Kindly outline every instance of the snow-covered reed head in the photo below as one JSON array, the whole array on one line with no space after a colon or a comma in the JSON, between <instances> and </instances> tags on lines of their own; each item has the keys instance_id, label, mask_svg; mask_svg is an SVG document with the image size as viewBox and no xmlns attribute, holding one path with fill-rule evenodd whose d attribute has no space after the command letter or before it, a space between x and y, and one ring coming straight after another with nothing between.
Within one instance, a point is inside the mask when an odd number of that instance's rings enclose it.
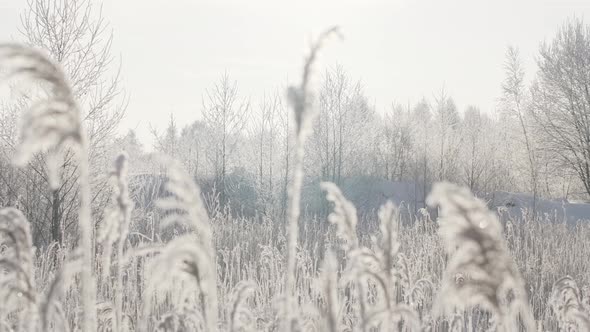
<instances>
[{"instance_id":1,"label":"snow-covered reed head","mask_svg":"<svg viewBox=\"0 0 590 332\"><path fill-rule=\"evenodd\" d=\"M307 56L303 70L302 80L299 86L290 86L287 91L287 96L295 115L295 127L297 136L303 135L307 135L307 129L310 128L315 116L313 104L314 97L310 87L311 83L311 78L313 70L313 66L317 59L319 52L327 39L334 35L336 35L341 38L341 35L338 27L333 27L323 32L312 46L309 55Z\"/></svg>"},{"instance_id":2,"label":"snow-covered reed head","mask_svg":"<svg viewBox=\"0 0 590 332\"><path fill-rule=\"evenodd\" d=\"M508 330L515 327L517 314L521 314L526 327L530 330L534 325L531 318L523 282L519 272L510 256L502 234L502 227L496 215L488 209L483 201L474 197L467 188L448 183L436 183L426 201L430 206L439 208L439 233L446 247L447 253L451 256L447 266L437 305L444 305L447 310L454 308L462 309L471 306L479 305L497 315L499 319L499 329ZM462 276L460 283L455 279L458 275Z\"/></svg>"},{"instance_id":3,"label":"snow-covered reed head","mask_svg":"<svg viewBox=\"0 0 590 332\"><path fill-rule=\"evenodd\" d=\"M357 212L355 206L345 198L338 186L330 182L322 182L320 185L322 189L326 192L326 199L333 203L333 211L328 216L328 221L336 226L337 236L344 241L343 246L345 250L357 249L359 245L357 234Z\"/></svg>"},{"instance_id":4,"label":"snow-covered reed head","mask_svg":"<svg viewBox=\"0 0 590 332\"><path fill-rule=\"evenodd\" d=\"M127 237L129 230L129 223L131 219L131 212L133 208L133 203L129 197L129 189L127 183L127 154L123 151L116 158L112 169L110 173L113 184L113 192L111 200L111 205L105 209L105 217L103 226L100 228L97 240L102 243L105 250L104 258L106 259L104 273L108 272L108 267L110 266L111 246L117 241L124 241Z\"/></svg>"},{"instance_id":5,"label":"snow-covered reed head","mask_svg":"<svg viewBox=\"0 0 590 332\"><path fill-rule=\"evenodd\" d=\"M175 224L186 226L199 234L200 242L211 245L212 238L211 229L207 212L201 196L201 191L191 177L184 168L181 163L175 160L168 159L164 159L167 169L167 180L165 188L169 195L157 201L157 206L164 211L169 213L162 222L161 227L164 228Z\"/></svg>"},{"instance_id":6,"label":"snow-covered reed head","mask_svg":"<svg viewBox=\"0 0 590 332\"><path fill-rule=\"evenodd\" d=\"M45 97L35 102L23 116L20 131L20 145L13 161L18 165L25 165L36 153L51 150L57 150L67 143L72 143L82 145L83 139L80 113L69 83L62 69L42 52L28 47L16 44L0 44L0 67L4 79L22 79L32 84L36 83L47 92Z\"/></svg>"},{"instance_id":7,"label":"snow-covered reed head","mask_svg":"<svg viewBox=\"0 0 590 332\"><path fill-rule=\"evenodd\" d=\"M128 156L126 152L121 152L115 159L113 170L111 171L111 175L114 180L113 204L115 203L118 211L116 216L120 223L120 235L123 239L127 235L131 211L133 207L133 203L129 196L128 179L127 181L128 169Z\"/></svg>"},{"instance_id":8,"label":"snow-covered reed head","mask_svg":"<svg viewBox=\"0 0 590 332\"><path fill-rule=\"evenodd\" d=\"M322 182L321 187L326 193L327 200L333 203L333 211L329 214L328 219L331 223L336 225L338 237L342 240L342 249L346 251L348 259L347 268L343 273L343 283L353 282L357 290L359 324L361 330L366 330L376 327L388 331L390 327L401 324L412 330L416 330L420 328L418 316L413 308L401 303L397 303L395 286L397 277L400 273L396 271L396 261L399 255L398 229L398 210L392 202L388 202L382 206L378 213L380 221L381 240L376 248L372 249L360 246L356 228L358 220L356 209L352 203L345 198L338 186L329 182ZM325 313L328 317L329 328L333 330L340 326L336 308L337 298L333 295L338 284L335 278L336 268L332 266L335 262L325 261L325 272L322 277L328 309ZM334 259L328 255L325 260Z\"/></svg>"},{"instance_id":9,"label":"snow-covered reed head","mask_svg":"<svg viewBox=\"0 0 590 332\"><path fill-rule=\"evenodd\" d=\"M379 210L378 215L380 223L379 225L381 234L380 249L384 258L385 271L390 274L393 273L393 263L397 258L400 246L398 239L398 211L395 205L391 201L387 201Z\"/></svg>"},{"instance_id":10,"label":"snow-covered reed head","mask_svg":"<svg viewBox=\"0 0 590 332\"><path fill-rule=\"evenodd\" d=\"M289 189L288 217L287 230L288 239L287 242L287 266L285 276L286 301L284 301L284 307L285 317L282 321L282 329L290 332L295 321L293 315L295 307L294 304L295 278L297 254L298 230L298 225L300 213L300 204L303 178L304 174L303 166L304 162L304 150L305 140L311 131L313 120L316 114L313 104L314 98L310 87L310 83L312 74L312 68L325 39L333 34L338 32L338 28L334 27L324 32L312 46L309 56L306 59L301 82L299 86L290 86L287 91L287 96L294 112L295 124L295 162L291 185Z\"/></svg>"},{"instance_id":11,"label":"snow-covered reed head","mask_svg":"<svg viewBox=\"0 0 590 332\"><path fill-rule=\"evenodd\" d=\"M179 162L171 160L165 160L168 167L166 189L170 196L158 200L157 204L167 215L162 221L161 227L167 227L173 225L183 225L189 230L186 234L176 237L165 245L152 263L152 273L148 288L148 293L152 293L157 289L172 286L173 278L177 277L194 281L199 291L199 302L202 312L203 324L208 332L217 330L217 320L218 312L217 291L216 254L213 247L211 226L201 196L201 191ZM146 304L146 310L151 309Z\"/></svg>"},{"instance_id":12,"label":"snow-covered reed head","mask_svg":"<svg viewBox=\"0 0 590 332\"><path fill-rule=\"evenodd\" d=\"M127 179L128 164L127 160L128 158L126 152L121 152L115 160L114 166L110 174L113 185L112 201L110 206L105 209L106 218L98 236L98 241L103 245L103 279L107 281L111 270L111 260L113 244L116 244L115 256L116 260L115 287L114 286L115 298L115 310L112 310L113 317L112 321L113 329L120 329L122 324L123 302L123 272L122 263L125 243L127 239L133 204L129 196L129 191Z\"/></svg>"},{"instance_id":13,"label":"snow-covered reed head","mask_svg":"<svg viewBox=\"0 0 590 332\"><path fill-rule=\"evenodd\" d=\"M95 282L92 273L94 266L93 225L91 219L91 196L90 191L87 141L83 127L79 108L70 85L62 68L42 52L26 46L15 44L0 44L0 67L5 79L21 78L29 83L37 83L46 92L45 96L33 104L23 116L21 123L20 143L14 158L16 164L22 166L28 163L37 153L48 151L55 153L69 145L77 149L79 160L80 210L79 208L80 245L83 249L83 260L87 268L82 270L82 297L84 308L84 320L83 325L86 330L95 330L96 324L95 300L96 296ZM57 188L57 163L48 163L50 184L53 188Z\"/></svg>"},{"instance_id":14,"label":"snow-covered reed head","mask_svg":"<svg viewBox=\"0 0 590 332\"><path fill-rule=\"evenodd\" d=\"M248 281L239 281L234 287L231 293L231 304L228 309L229 323L229 332L240 331L253 331L255 330L254 326L256 321L252 312L247 305L247 299L254 293L256 286L254 282Z\"/></svg>"},{"instance_id":15,"label":"snow-covered reed head","mask_svg":"<svg viewBox=\"0 0 590 332\"><path fill-rule=\"evenodd\" d=\"M569 275L556 281L553 287L550 303L552 309L564 329L568 331L590 331L590 319L585 311L581 301L581 296L580 291L575 281Z\"/></svg>"}]
</instances>

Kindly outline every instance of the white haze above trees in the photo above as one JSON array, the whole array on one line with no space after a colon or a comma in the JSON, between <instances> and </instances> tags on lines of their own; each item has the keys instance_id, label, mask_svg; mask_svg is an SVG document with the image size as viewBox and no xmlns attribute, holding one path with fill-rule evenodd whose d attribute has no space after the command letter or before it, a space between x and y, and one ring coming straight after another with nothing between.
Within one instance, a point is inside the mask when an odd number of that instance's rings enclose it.
<instances>
[{"instance_id":1,"label":"white haze above trees","mask_svg":"<svg viewBox=\"0 0 590 332\"><path fill-rule=\"evenodd\" d=\"M533 77L528 78L517 46L507 47L505 61L497 64L506 76L496 84L502 98L495 113L483 112L475 104L463 108L445 87L413 103L393 103L384 112L377 110L364 82L339 64L318 65L324 49L343 39L340 27L327 29L309 44L299 76L289 87L273 86L259 100L253 101L229 71L219 73L195 107L203 117L187 125L179 125L173 113L165 130L152 129L154 152L144 146L134 131L116 135L128 102L122 90L117 61L112 52L113 35L100 7L89 1L29 0L22 15L20 43L0 43L0 80L12 93L0 103L0 331L497 331L586 331L590 329L590 204L570 202L590 199L590 25L580 18L567 18L549 41L541 42Z\"/></svg>"}]
</instances>

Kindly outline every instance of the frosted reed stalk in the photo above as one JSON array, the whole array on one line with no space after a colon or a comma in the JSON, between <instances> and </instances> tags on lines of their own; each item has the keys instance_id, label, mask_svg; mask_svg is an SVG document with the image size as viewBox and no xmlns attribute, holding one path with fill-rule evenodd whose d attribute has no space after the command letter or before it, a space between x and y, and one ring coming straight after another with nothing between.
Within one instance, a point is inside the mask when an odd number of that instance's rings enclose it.
<instances>
[{"instance_id":1,"label":"frosted reed stalk","mask_svg":"<svg viewBox=\"0 0 590 332\"><path fill-rule=\"evenodd\" d=\"M292 185L289 189L288 222L286 231L288 235L287 262L286 272L285 295L286 294L284 312L285 318L282 322L282 331L290 332L293 322L293 312L295 308L294 299L294 295L296 279L296 251L298 239L298 223L300 215L300 204L302 183L304 174L303 168L304 156L304 147L306 139L311 130L311 125L315 116L313 105L313 96L309 86L310 82L311 70L321 46L325 39L334 33L338 33L338 29L335 27L324 32L312 46L311 51L305 62L301 84L299 87L290 87L288 90L288 97L294 112L295 118L295 131L296 135L295 148L295 161Z\"/></svg>"}]
</instances>

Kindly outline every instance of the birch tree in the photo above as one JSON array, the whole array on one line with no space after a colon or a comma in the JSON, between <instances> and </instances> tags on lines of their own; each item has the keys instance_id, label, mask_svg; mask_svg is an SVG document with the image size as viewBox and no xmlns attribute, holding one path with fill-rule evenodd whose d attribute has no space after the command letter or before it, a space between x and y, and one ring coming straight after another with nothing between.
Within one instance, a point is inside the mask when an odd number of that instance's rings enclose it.
<instances>
[{"instance_id":1,"label":"birch tree","mask_svg":"<svg viewBox=\"0 0 590 332\"><path fill-rule=\"evenodd\" d=\"M213 150L209 157L214 166L215 178L215 182L220 195L221 204L225 205L226 201L227 180L228 169L231 158L239 139L240 135L245 127L248 119L250 107L249 101L245 99L240 99L238 95L237 82L232 82L226 72L220 80L211 90L207 90L206 95L203 99L202 105L204 122L210 127L215 136L211 141Z\"/></svg>"},{"instance_id":2,"label":"birch tree","mask_svg":"<svg viewBox=\"0 0 590 332\"><path fill-rule=\"evenodd\" d=\"M589 196L590 194L590 26L585 24L581 19L570 19L558 31L552 42L542 44L538 61L538 71L537 80L532 89L533 113L535 121L538 126L543 149L552 155L562 166L574 171Z\"/></svg>"},{"instance_id":3,"label":"birch tree","mask_svg":"<svg viewBox=\"0 0 590 332\"><path fill-rule=\"evenodd\" d=\"M505 110L514 118L518 121L526 151L526 158L529 171L530 189L533 195L533 217L536 213L536 206L538 195L538 176L537 159L533 134L527 110L526 92L524 85L524 70L522 67L518 49L510 46L507 51L504 67L506 77L502 85L503 95L503 102Z\"/></svg>"}]
</instances>

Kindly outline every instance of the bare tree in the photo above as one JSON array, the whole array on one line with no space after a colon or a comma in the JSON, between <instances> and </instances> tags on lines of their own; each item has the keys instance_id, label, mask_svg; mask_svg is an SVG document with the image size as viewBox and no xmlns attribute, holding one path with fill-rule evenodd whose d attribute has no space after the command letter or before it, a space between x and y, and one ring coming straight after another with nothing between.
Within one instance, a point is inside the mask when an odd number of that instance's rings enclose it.
<instances>
[{"instance_id":1,"label":"bare tree","mask_svg":"<svg viewBox=\"0 0 590 332\"><path fill-rule=\"evenodd\" d=\"M403 181L409 163L410 155L410 151L412 147L412 133L410 108L405 109L400 105L394 105L390 111L384 115L382 130L382 140L383 146L379 152L384 160L384 167L383 171L386 179L394 181Z\"/></svg>"},{"instance_id":2,"label":"bare tree","mask_svg":"<svg viewBox=\"0 0 590 332\"><path fill-rule=\"evenodd\" d=\"M108 24L102 17L100 7L95 8L89 0L76 1L54 0L28 0L26 10L21 17L21 32L30 45L43 49L64 68L73 87L74 96L79 102L85 112L83 116L89 137L89 153L95 205L104 206L109 195L103 194L107 187L101 173L106 162L108 147L125 109L125 98L121 98L118 70L112 76L108 73L114 60L111 54L112 33L108 29ZM50 165L60 168L61 176L60 186L51 189L51 194L39 204L33 200L34 207L29 210L44 211L35 215L41 218L30 218L39 221L34 225L35 233L42 232L49 224L51 237L42 241L38 245L55 241L62 243L64 239L63 233L75 225L76 207L78 200L78 167L72 151L62 151L60 159L49 154ZM45 160L49 156L44 154L31 163L32 174L23 174L24 177L35 176L47 187L53 182L48 176ZM47 190L38 190L36 194L45 195ZM95 211L103 211L99 207Z\"/></svg>"},{"instance_id":3,"label":"bare tree","mask_svg":"<svg viewBox=\"0 0 590 332\"><path fill-rule=\"evenodd\" d=\"M463 150L462 154L463 164L464 183L470 188L471 192L477 194L481 192L486 192L489 184L493 177L499 176L495 172L496 165L493 156L494 149L497 142L493 142L490 138L493 127L490 119L475 106L468 106L464 114L461 131L463 138Z\"/></svg>"},{"instance_id":4,"label":"bare tree","mask_svg":"<svg viewBox=\"0 0 590 332\"><path fill-rule=\"evenodd\" d=\"M151 131L154 138L154 147L156 151L167 155L175 159L180 159L179 152L179 135L178 130L174 116L170 113L170 118L164 134L163 135L159 134L155 128L151 128Z\"/></svg>"},{"instance_id":5,"label":"bare tree","mask_svg":"<svg viewBox=\"0 0 590 332\"><path fill-rule=\"evenodd\" d=\"M538 76L533 88L533 114L537 124L540 128L540 138L543 144L543 149L552 154L564 166L574 171L585 188L586 193L590 195L590 26L586 25L579 19L570 19L562 26L551 43L542 43L540 51Z\"/></svg>"},{"instance_id":6,"label":"bare tree","mask_svg":"<svg viewBox=\"0 0 590 332\"><path fill-rule=\"evenodd\" d=\"M505 110L513 117L517 119L519 124L526 149L530 181L530 189L533 194L533 217L535 217L538 194L538 175L537 160L534 141L531 131L531 127L526 110L526 97L524 87L524 70L522 67L518 49L509 46L506 56L506 60L504 66L506 77L502 85L503 95L503 102Z\"/></svg>"},{"instance_id":7,"label":"bare tree","mask_svg":"<svg viewBox=\"0 0 590 332\"><path fill-rule=\"evenodd\" d=\"M319 159L320 173L322 178L339 184L347 171L350 173L355 157L355 153L359 151L361 139L366 132L366 127L373 115L373 111L368 104L360 81L353 83L342 67L338 66L334 69L326 72L319 96L319 115L316 121L312 141L316 147L316 160Z\"/></svg>"},{"instance_id":8,"label":"bare tree","mask_svg":"<svg viewBox=\"0 0 590 332\"><path fill-rule=\"evenodd\" d=\"M435 108L434 106L435 117L436 133L438 142L439 168L438 180L454 180L456 161L459 148L457 131L460 120L456 105L453 99L449 97L443 88L438 96L435 97Z\"/></svg>"},{"instance_id":9,"label":"bare tree","mask_svg":"<svg viewBox=\"0 0 590 332\"><path fill-rule=\"evenodd\" d=\"M212 90L208 90L206 94L207 98L203 100L203 116L205 123L213 130L215 137L212 141L214 151L209 157L214 165L216 186L220 194L220 199L222 204L226 203L227 188L226 179L228 169L228 165L241 133L247 122L249 107L249 101L245 100L238 100L237 82L231 82L227 72L221 78L220 82L214 86Z\"/></svg>"},{"instance_id":10,"label":"bare tree","mask_svg":"<svg viewBox=\"0 0 590 332\"><path fill-rule=\"evenodd\" d=\"M275 181L274 181L276 162L277 150L279 146L277 139L279 134L280 118L280 112L283 111L280 97L277 92L268 96L264 96L257 111L254 116L254 121L250 136L256 140L257 172L257 181L260 203L264 213L267 213L267 207L275 207L274 192Z\"/></svg>"},{"instance_id":11,"label":"bare tree","mask_svg":"<svg viewBox=\"0 0 590 332\"><path fill-rule=\"evenodd\" d=\"M411 115L411 126L414 128L413 133L413 140L416 144L414 151L414 182L415 188L414 206L418 206L418 194L419 190L422 194L420 198L423 207L426 207L426 198L428 186L432 180L429 161L430 155L429 157L428 149L430 137L430 131L433 124L431 108L425 97L413 107ZM417 188L419 183L421 183L421 188Z\"/></svg>"},{"instance_id":12,"label":"bare tree","mask_svg":"<svg viewBox=\"0 0 590 332\"><path fill-rule=\"evenodd\" d=\"M181 158L192 175L196 179L207 174L206 164L203 161L205 153L205 149L209 138L209 130L203 121L196 121L190 125L186 127L181 131L180 140Z\"/></svg>"}]
</instances>

